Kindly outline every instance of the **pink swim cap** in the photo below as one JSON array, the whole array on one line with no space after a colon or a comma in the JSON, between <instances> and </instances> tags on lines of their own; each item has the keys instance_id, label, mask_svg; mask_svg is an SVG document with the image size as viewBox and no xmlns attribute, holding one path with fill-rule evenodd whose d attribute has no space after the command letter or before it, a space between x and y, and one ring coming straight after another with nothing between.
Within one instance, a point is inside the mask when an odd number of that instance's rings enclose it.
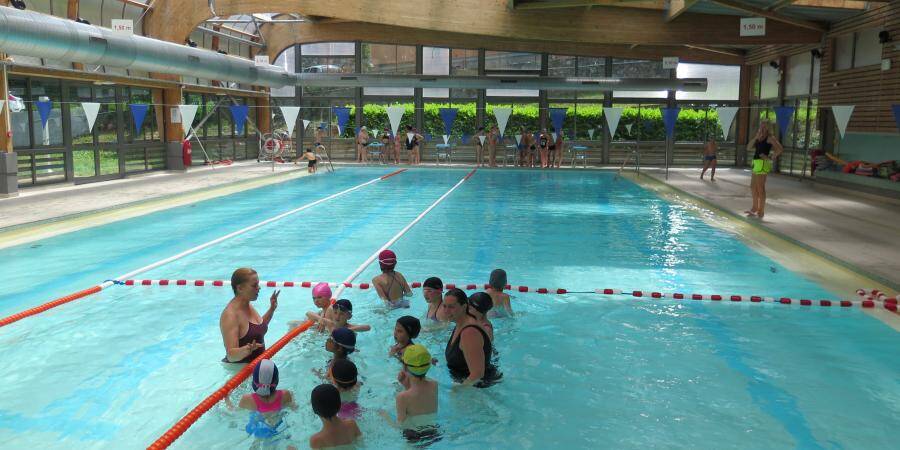
<instances>
[{"instance_id":1,"label":"pink swim cap","mask_svg":"<svg viewBox=\"0 0 900 450\"><path fill-rule=\"evenodd\" d=\"M386 249L380 252L378 256L379 263L382 270L392 270L396 265L397 261L396 256L394 252Z\"/></svg>"},{"instance_id":2,"label":"pink swim cap","mask_svg":"<svg viewBox=\"0 0 900 450\"><path fill-rule=\"evenodd\" d=\"M330 286L325 282L320 282L313 288L312 293L313 297L320 297L324 296L330 298L332 293Z\"/></svg>"}]
</instances>

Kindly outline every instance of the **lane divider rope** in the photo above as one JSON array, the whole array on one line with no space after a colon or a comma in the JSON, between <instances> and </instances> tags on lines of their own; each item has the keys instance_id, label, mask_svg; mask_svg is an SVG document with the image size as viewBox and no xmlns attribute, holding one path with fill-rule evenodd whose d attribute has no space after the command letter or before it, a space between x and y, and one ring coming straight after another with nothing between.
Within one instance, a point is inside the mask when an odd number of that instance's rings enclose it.
<instances>
[{"instance_id":1,"label":"lane divider rope","mask_svg":"<svg viewBox=\"0 0 900 450\"><path fill-rule=\"evenodd\" d=\"M298 327L290 331L280 338L276 343L247 365L224 385L205 399L148 447L151 450L161 450L167 448L176 440L205 413L249 377L258 361L262 359L270 359L290 341L304 331L311 327L313 323L307 320ZM475 168L469 174L439 198L362 263L352 274L348 276L335 293L334 297L338 298L347 285L352 285L352 281L362 273L377 257L379 253L397 241L429 212L446 198L475 172ZM224 280L215 280L223 282L212 286L224 286ZM206 286L205 282L198 286Z\"/></svg>"},{"instance_id":2,"label":"lane divider rope","mask_svg":"<svg viewBox=\"0 0 900 450\"><path fill-rule=\"evenodd\" d=\"M513 292L547 294L597 294L609 296L626 296L638 298L720 301L731 302L793 304L804 306L841 307L855 307L871 308L880 302L886 309L897 312L900 295L889 297L877 290L867 289L858 289L859 300L840 300L796 298L788 297L748 295L690 294L645 290L595 289L587 291L574 291L561 288L538 288L526 286L513 286L507 285L505 289ZM230 280L209 280L129 279L121 283L126 286L212 286L217 287L230 286ZM268 287L289 288L311 288L320 282L314 281L260 281L261 285ZM365 290L373 287L368 283L353 283L351 279L340 283L329 282L330 287L339 289L336 299L345 289L356 289ZM488 285L471 283L463 284L448 283L444 286L448 289L457 287L464 290L487 289ZM416 289L422 286L422 282L411 282L411 288Z\"/></svg>"},{"instance_id":3,"label":"lane divider rope","mask_svg":"<svg viewBox=\"0 0 900 450\"><path fill-rule=\"evenodd\" d=\"M4 318L0 319L0 327L6 326L28 317L36 315L70 302L90 296L120 282L205 249L229 239L256 229L273 222L354 191L403 172L408 169L402 169L368 181L347 189L262 221L200 245L194 247L172 256L124 274L114 279L105 281L89 288L76 292Z\"/></svg>"}]
</instances>

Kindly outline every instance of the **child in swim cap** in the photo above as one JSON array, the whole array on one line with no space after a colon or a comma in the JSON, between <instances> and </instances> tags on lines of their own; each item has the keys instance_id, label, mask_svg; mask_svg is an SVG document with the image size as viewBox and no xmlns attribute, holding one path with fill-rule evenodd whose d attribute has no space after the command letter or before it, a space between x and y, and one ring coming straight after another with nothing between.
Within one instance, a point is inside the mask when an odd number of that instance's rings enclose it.
<instances>
[{"instance_id":1,"label":"child in swim cap","mask_svg":"<svg viewBox=\"0 0 900 450\"><path fill-rule=\"evenodd\" d=\"M392 251L387 249L380 252L378 256L379 265L382 272L381 274L372 279L372 284L375 288L380 298L385 301L391 309L398 308L409 308L409 301L408 297L412 296L412 290L403 275L395 270L397 262L396 254Z\"/></svg>"},{"instance_id":2,"label":"child in swim cap","mask_svg":"<svg viewBox=\"0 0 900 450\"><path fill-rule=\"evenodd\" d=\"M279 377L278 367L270 360L264 359L254 368L252 384L253 393L246 394L241 398L238 407L252 411L249 422L245 428L246 432L258 439L266 440L274 437L280 433L283 415L282 410L286 407L296 410L297 408L292 392L287 390L278 390Z\"/></svg>"},{"instance_id":3,"label":"child in swim cap","mask_svg":"<svg viewBox=\"0 0 900 450\"><path fill-rule=\"evenodd\" d=\"M425 347L419 344L412 344L405 349L402 355L403 368L400 377L406 379L405 390L396 395L396 424L402 427L408 426L407 420L416 416L422 416L436 413L438 408L438 386L436 381L426 377L427 373L432 366L432 357ZM382 414L389 422L393 422L388 413L383 411Z\"/></svg>"},{"instance_id":4,"label":"child in swim cap","mask_svg":"<svg viewBox=\"0 0 900 450\"><path fill-rule=\"evenodd\" d=\"M443 283L441 279L437 277L429 277L422 283L422 292L428 306L426 313L426 319L435 322L447 322L446 316L443 312L441 307L443 294Z\"/></svg>"},{"instance_id":5,"label":"child in swim cap","mask_svg":"<svg viewBox=\"0 0 900 450\"><path fill-rule=\"evenodd\" d=\"M341 400L339 390L330 384L322 384L312 390L310 401L315 414L319 416L323 424L322 429L310 437L309 444L312 449L327 448L350 445L362 435L354 419L344 419L336 417L341 407Z\"/></svg>"},{"instance_id":6,"label":"child in swim cap","mask_svg":"<svg viewBox=\"0 0 900 450\"><path fill-rule=\"evenodd\" d=\"M502 269L496 269L491 272L487 289L485 291L492 299L494 308L489 313L487 317L491 318L512 316L511 304L509 295L503 292L507 285L507 273Z\"/></svg>"},{"instance_id":7,"label":"child in swim cap","mask_svg":"<svg viewBox=\"0 0 900 450\"><path fill-rule=\"evenodd\" d=\"M340 393L341 399L341 407L337 415L339 418L351 418L356 419L361 412L361 408L357 402L361 383L358 382L358 371L356 365L351 361L347 359L335 360L328 373L328 377L332 384L337 388Z\"/></svg>"},{"instance_id":8,"label":"child in swim cap","mask_svg":"<svg viewBox=\"0 0 900 450\"><path fill-rule=\"evenodd\" d=\"M412 339L417 338L421 330L421 325L420 320L412 316L402 316L396 322L393 334L395 343L389 351L389 355L400 358L405 348L413 344Z\"/></svg>"},{"instance_id":9,"label":"child in swim cap","mask_svg":"<svg viewBox=\"0 0 900 450\"><path fill-rule=\"evenodd\" d=\"M307 317L311 320L318 323L320 327L323 327L328 330L333 330L339 328L348 328L356 332L361 332L368 331L372 328L368 325L362 324L350 324L349 320L352 316L353 305L348 299L342 299L336 301L328 310L332 318L327 318L311 312L307 312Z\"/></svg>"}]
</instances>

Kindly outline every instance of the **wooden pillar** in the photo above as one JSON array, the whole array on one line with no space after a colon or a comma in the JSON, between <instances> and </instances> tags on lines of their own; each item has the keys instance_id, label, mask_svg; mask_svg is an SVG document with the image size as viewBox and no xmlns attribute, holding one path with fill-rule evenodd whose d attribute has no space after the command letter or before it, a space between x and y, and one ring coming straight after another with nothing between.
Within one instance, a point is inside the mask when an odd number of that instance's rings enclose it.
<instances>
[{"instance_id":1,"label":"wooden pillar","mask_svg":"<svg viewBox=\"0 0 900 450\"><path fill-rule=\"evenodd\" d=\"M73 21L79 19L79 6L80 0L68 0L67 7L67 18ZM84 70L84 64L75 62L77 63L72 63L72 68L75 70Z\"/></svg>"},{"instance_id":2,"label":"wooden pillar","mask_svg":"<svg viewBox=\"0 0 900 450\"><path fill-rule=\"evenodd\" d=\"M162 105L157 110L158 123L163 127L161 134L166 145L166 169L171 170L186 170L182 158L182 142L185 135L184 130L191 124L176 123L172 122L173 116L180 117L177 112L173 113L183 101L183 88L180 85L154 92L154 102ZM152 74L153 78L179 81L179 76L162 74Z\"/></svg>"},{"instance_id":3,"label":"wooden pillar","mask_svg":"<svg viewBox=\"0 0 900 450\"><path fill-rule=\"evenodd\" d=\"M0 108L0 153L9 153L13 151L13 140L11 136L12 129L11 126L11 117L10 108L7 103L4 107ZM5 65L0 65L0 100L8 100L9 95L7 71ZM0 61L4 60L7 55L0 52Z\"/></svg>"},{"instance_id":4,"label":"wooden pillar","mask_svg":"<svg viewBox=\"0 0 900 450\"><path fill-rule=\"evenodd\" d=\"M260 97L256 99L256 122L259 132L264 134L272 132L271 118L272 114L271 105L271 98L267 95L264 97Z\"/></svg>"},{"instance_id":5,"label":"wooden pillar","mask_svg":"<svg viewBox=\"0 0 900 450\"><path fill-rule=\"evenodd\" d=\"M18 196L18 169L17 156L13 149L13 145L10 108L7 103L4 107L0 108L0 198L6 197ZM6 66L0 63L0 95L3 101L8 99L8 80ZM0 62L6 58L6 54L0 53Z\"/></svg>"},{"instance_id":6,"label":"wooden pillar","mask_svg":"<svg viewBox=\"0 0 900 450\"><path fill-rule=\"evenodd\" d=\"M751 78L751 67L747 65L742 65L740 69L739 84L739 107L735 132L735 143L736 147L735 160L735 166L742 167L746 165L746 153L744 150L748 141L750 121L750 98L752 93Z\"/></svg>"}]
</instances>

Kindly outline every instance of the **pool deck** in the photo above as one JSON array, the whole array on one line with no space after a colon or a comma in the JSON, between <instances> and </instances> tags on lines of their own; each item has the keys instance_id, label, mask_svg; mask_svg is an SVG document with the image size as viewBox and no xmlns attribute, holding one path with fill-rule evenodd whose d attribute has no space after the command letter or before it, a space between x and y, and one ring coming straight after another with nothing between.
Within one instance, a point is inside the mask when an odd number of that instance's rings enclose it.
<instances>
[{"instance_id":1,"label":"pool deck","mask_svg":"<svg viewBox=\"0 0 900 450\"><path fill-rule=\"evenodd\" d=\"M83 228L107 223L270 184L286 181L308 175L306 166L287 164L272 165L253 162L238 163L230 166L198 167L186 172L155 172L112 181L78 185L67 184L36 187L20 190L20 196L0 199L0 248L22 244Z\"/></svg>"},{"instance_id":2,"label":"pool deck","mask_svg":"<svg viewBox=\"0 0 900 450\"><path fill-rule=\"evenodd\" d=\"M715 182L699 180L700 169L670 169L668 181L663 170L651 169L645 172L655 179L738 218L808 248L826 258L844 263L896 291L900 283L900 201L857 192L787 176L770 175L767 184L767 205L765 219L748 218L743 212L751 206L750 183L750 171L741 169L718 170Z\"/></svg>"}]
</instances>

